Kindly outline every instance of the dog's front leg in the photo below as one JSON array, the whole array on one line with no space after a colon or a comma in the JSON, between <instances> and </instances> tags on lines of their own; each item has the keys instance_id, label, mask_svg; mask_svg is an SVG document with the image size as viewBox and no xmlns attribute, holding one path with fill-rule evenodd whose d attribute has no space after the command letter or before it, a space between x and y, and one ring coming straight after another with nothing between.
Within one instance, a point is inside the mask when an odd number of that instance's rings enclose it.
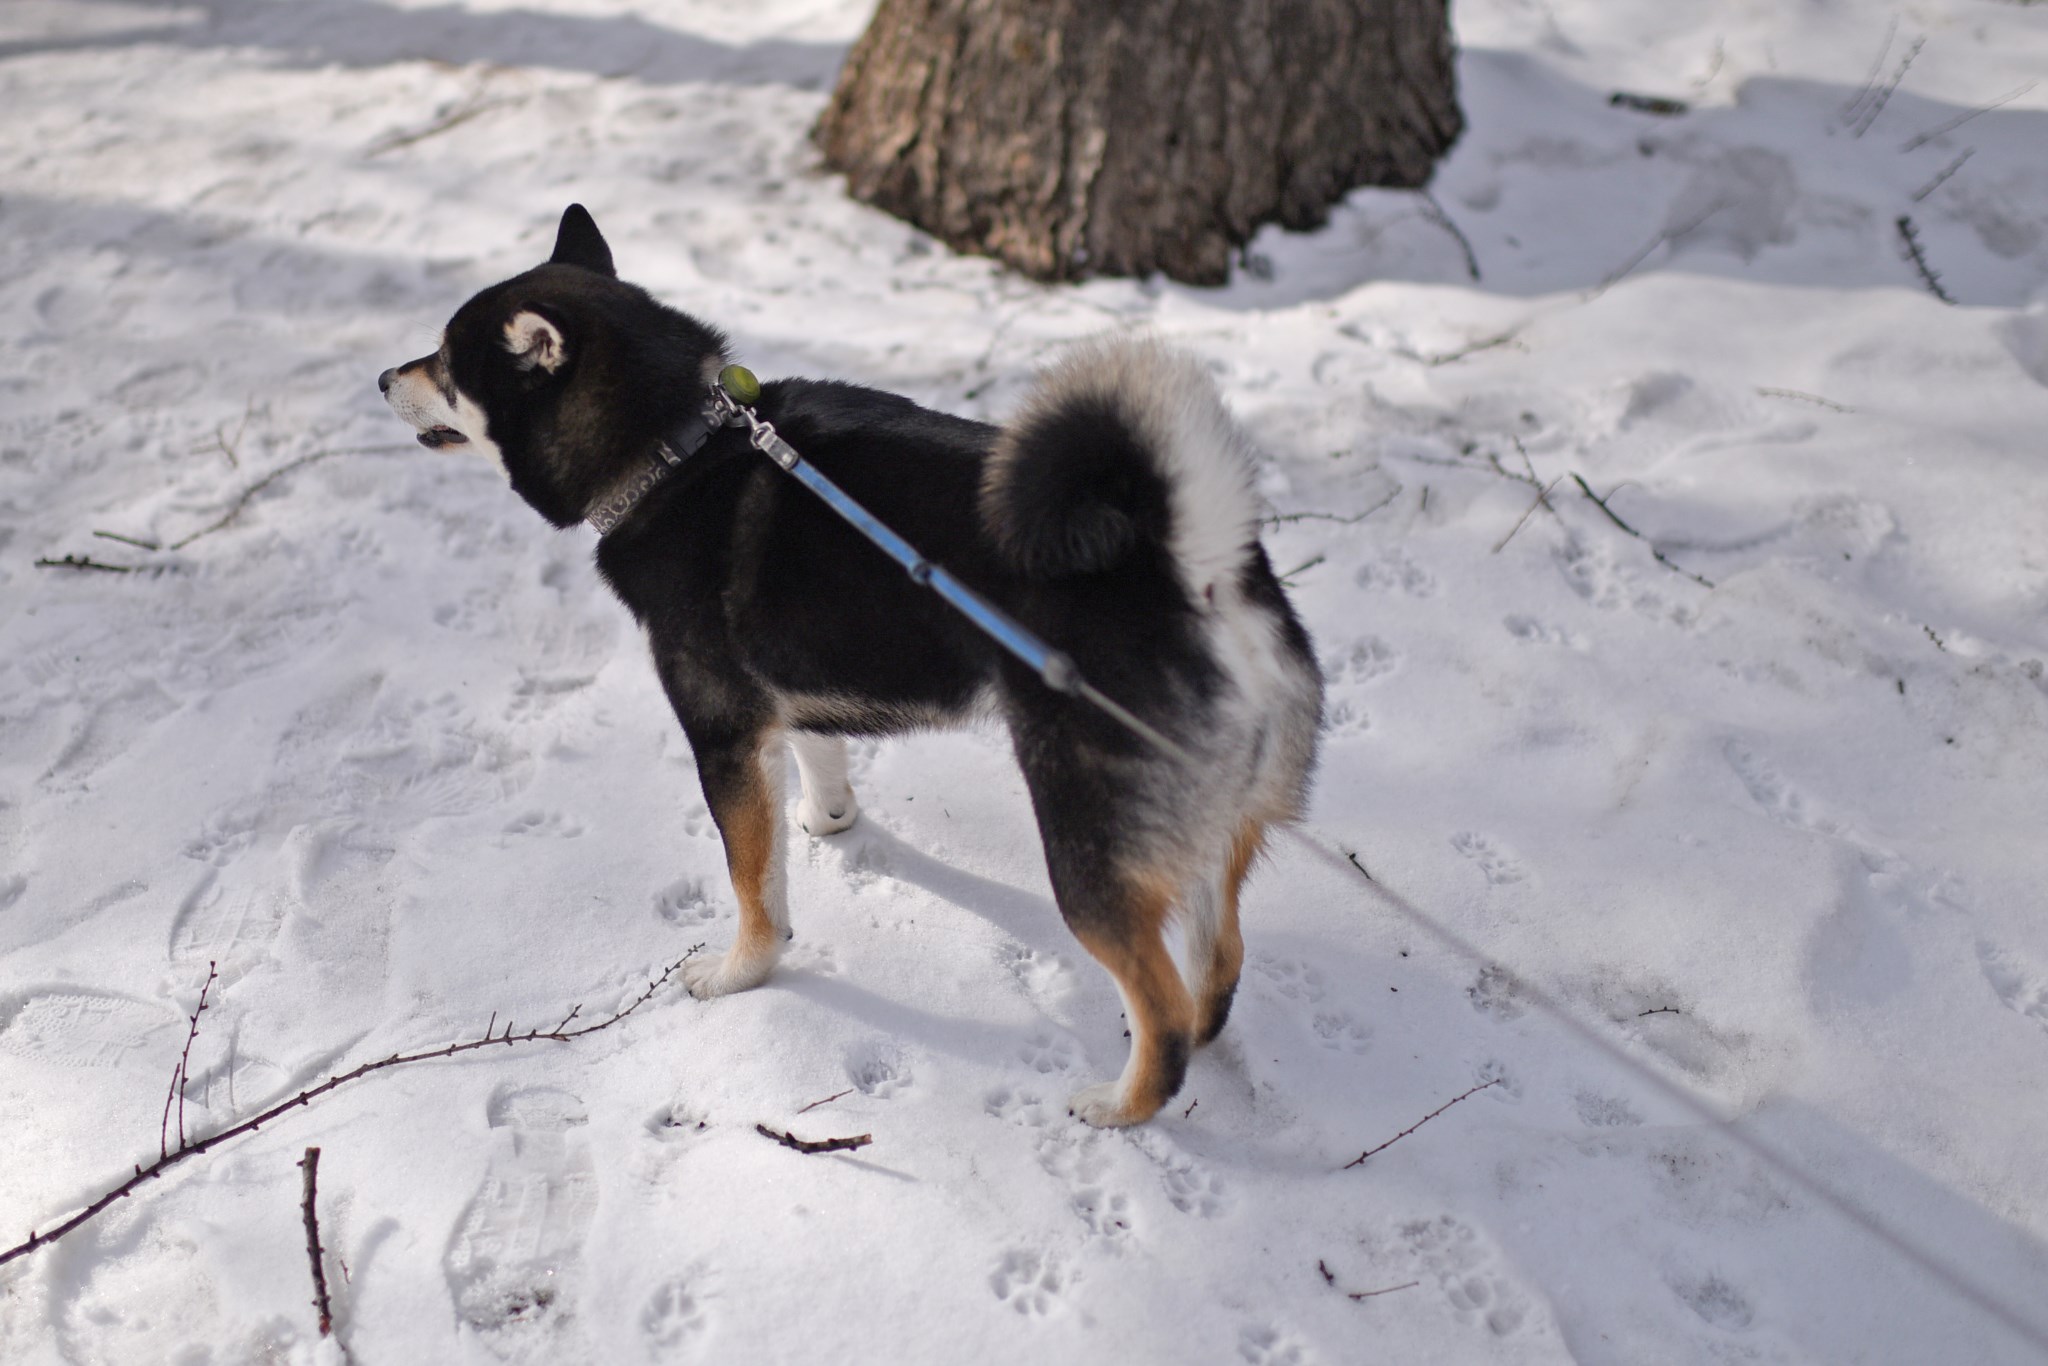
<instances>
[{"instance_id":1,"label":"dog's front leg","mask_svg":"<svg viewBox=\"0 0 2048 1366\"><path fill-rule=\"evenodd\" d=\"M801 792L797 808L797 821L808 834L821 837L848 829L858 817L858 805L848 780L846 747L844 738L792 730L789 743L798 768Z\"/></svg>"},{"instance_id":2,"label":"dog's front leg","mask_svg":"<svg viewBox=\"0 0 2048 1366\"><path fill-rule=\"evenodd\" d=\"M693 995L704 999L749 989L761 983L773 969L789 929L784 870L784 825L781 808L784 736L780 728L768 728L741 735L706 736L700 732L691 736L706 802L722 837L739 909L739 932L734 944L719 961L693 962L685 968L685 983Z\"/></svg>"}]
</instances>

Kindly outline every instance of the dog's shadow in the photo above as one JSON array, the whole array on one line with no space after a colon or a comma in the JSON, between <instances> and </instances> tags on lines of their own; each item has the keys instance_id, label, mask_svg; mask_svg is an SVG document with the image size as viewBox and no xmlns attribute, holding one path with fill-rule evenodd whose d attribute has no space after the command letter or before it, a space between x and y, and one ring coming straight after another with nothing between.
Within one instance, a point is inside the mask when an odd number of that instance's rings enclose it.
<instances>
[{"instance_id":1,"label":"dog's shadow","mask_svg":"<svg viewBox=\"0 0 2048 1366\"><path fill-rule=\"evenodd\" d=\"M1030 892L954 867L913 846L877 822L872 815L864 812L857 824L843 834L827 837L821 843L844 851L850 867L865 868L876 875L917 887L960 909L979 916L1022 943L1035 948L1053 948L1063 924L1051 896Z\"/></svg>"}]
</instances>

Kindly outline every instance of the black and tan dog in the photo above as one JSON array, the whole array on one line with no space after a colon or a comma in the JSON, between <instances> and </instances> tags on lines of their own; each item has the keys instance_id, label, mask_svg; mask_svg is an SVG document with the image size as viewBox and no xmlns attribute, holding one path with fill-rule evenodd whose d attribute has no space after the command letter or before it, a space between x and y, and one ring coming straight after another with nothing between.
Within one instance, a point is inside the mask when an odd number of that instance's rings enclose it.
<instances>
[{"instance_id":1,"label":"black and tan dog","mask_svg":"<svg viewBox=\"0 0 2048 1366\"><path fill-rule=\"evenodd\" d=\"M617 280L609 248L586 211L568 208L550 262L479 293L454 314L438 352L385 372L380 387L429 447L463 443L501 460L514 489L557 528L592 521L601 573L646 629L657 671L693 751L740 905L739 938L720 961L691 966L689 990L707 998L756 986L769 975L789 930L782 872L784 743L794 752L802 788L797 819L814 835L844 829L855 817L842 736L887 734L993 716L1007 725L1032 799L1059 908L1072 931L1117 980L1133 1037L1123 1076L1073 1096L1073 1113L1098 1126L1142 1123L1180 1088L1190 1052L1223 1028L1242 965L1239 890L1271 824L1299 815L1314 757L1322 690L1309 642L1259 546L1248 443L1196 362L1145 342L1085 344L1042 378L1019 416L1002 428L929 411L902 397L843 383L790 379L764 385L756 408L803 456L926 554L1076 660L1084 677L1173 739L1195 762L1168 757L1078 700L1052 692L749 446L744 431L718 426L706 403L727 354L721 333ZM1185 970L1168 946L1177 923Z\"/></svg>"}]
</instances>

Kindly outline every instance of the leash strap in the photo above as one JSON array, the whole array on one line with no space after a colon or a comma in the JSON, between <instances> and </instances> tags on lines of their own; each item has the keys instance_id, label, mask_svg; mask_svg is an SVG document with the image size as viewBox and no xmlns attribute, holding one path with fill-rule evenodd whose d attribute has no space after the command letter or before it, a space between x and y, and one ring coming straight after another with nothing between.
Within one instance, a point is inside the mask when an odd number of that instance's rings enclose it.
<instances>
[{"instance_id":1,"label":"leash strap","mask_svg":"<svg viewBox=\"0 0 2048 1366\"><path fill-rule=\"evenodd\" d=\"M722 423L747 426L750 444L814 494L906 571L913 581L933 591L1003 649L1031 669L1053 691L1085 700L1154 748L1184 763L1196 764L1195 756L1086 681L1070 656L1046 642L940 566L936 565L809 463L768 422L760 419L751 406L759 397L759 383L746 368L732 364L721 371L708 412L716 411Z\"/></svg>"}]
</instances>

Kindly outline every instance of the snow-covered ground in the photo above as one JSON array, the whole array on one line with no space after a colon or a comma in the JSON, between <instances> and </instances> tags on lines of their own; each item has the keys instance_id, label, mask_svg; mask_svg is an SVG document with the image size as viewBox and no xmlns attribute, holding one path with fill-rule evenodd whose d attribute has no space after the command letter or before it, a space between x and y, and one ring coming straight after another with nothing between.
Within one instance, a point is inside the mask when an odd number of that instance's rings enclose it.
<instances>
[{"instance_id":1,"label":"snow-covered ground","mask_svg":"<svg viewBox=\"0 0 2048 1366\"><path fill-rule=\"evenodd\" d=\"M670 990L604 1034L383 1072L182 1168L0 1276L0 1356L13 1363L315 1361L296 1160L316 1142L340 1325L359 1362L2020 1362L2033 1346L1536 1008L1516 976L2048 1332L2048 84L2048 6L1971 0L1911 4L1463 0L1456 13L1468 131L1424 200L1360 192L1316 235L1264 234L1236 286L1028 285L844 200L805 137L865 7L854 0L541 0L523 7L335 0L11 0L0 35L0 1244L49 1225L155 1150L166 1085L210 960L220 969L192 1058L188 1124L203 1133L370 1057L621 1005L693 943L730 937L733 905L690 761L627 618L594 578L587 530L553 534L479 461L420 451L376 396L377 371L422 352L468 291L540 259L566 201L592 207L629 278L729 329L757 371L839 375L997 418L1059 344L1107 328L1151 328L1200 354L1263 446L1275 561L1291 575L1331 679L1315 825L1488 960L1458 955L1369 889L1284 846L1251 884L1246 975L1230 1028L1156 1124L1104 1134L1067 1118L1065 1096L1122 1064L1116 994L1056 918L1020 783L992 732L857 746L858 827L791 847L797 940L766 988L706 1005ZM757 1121L815 1138L872 1132L860 1153L807 1157L762 1140ZM1498 1079L1356 1169L1343 1165L1474 1085ZM1902 214L1956 307L1935 298L1903 251ZM1610 105L1615 90L1687 101L1676 117ZM127 574L36 567L67 554L138 568Z\"/></svg>"}]
</instances>

